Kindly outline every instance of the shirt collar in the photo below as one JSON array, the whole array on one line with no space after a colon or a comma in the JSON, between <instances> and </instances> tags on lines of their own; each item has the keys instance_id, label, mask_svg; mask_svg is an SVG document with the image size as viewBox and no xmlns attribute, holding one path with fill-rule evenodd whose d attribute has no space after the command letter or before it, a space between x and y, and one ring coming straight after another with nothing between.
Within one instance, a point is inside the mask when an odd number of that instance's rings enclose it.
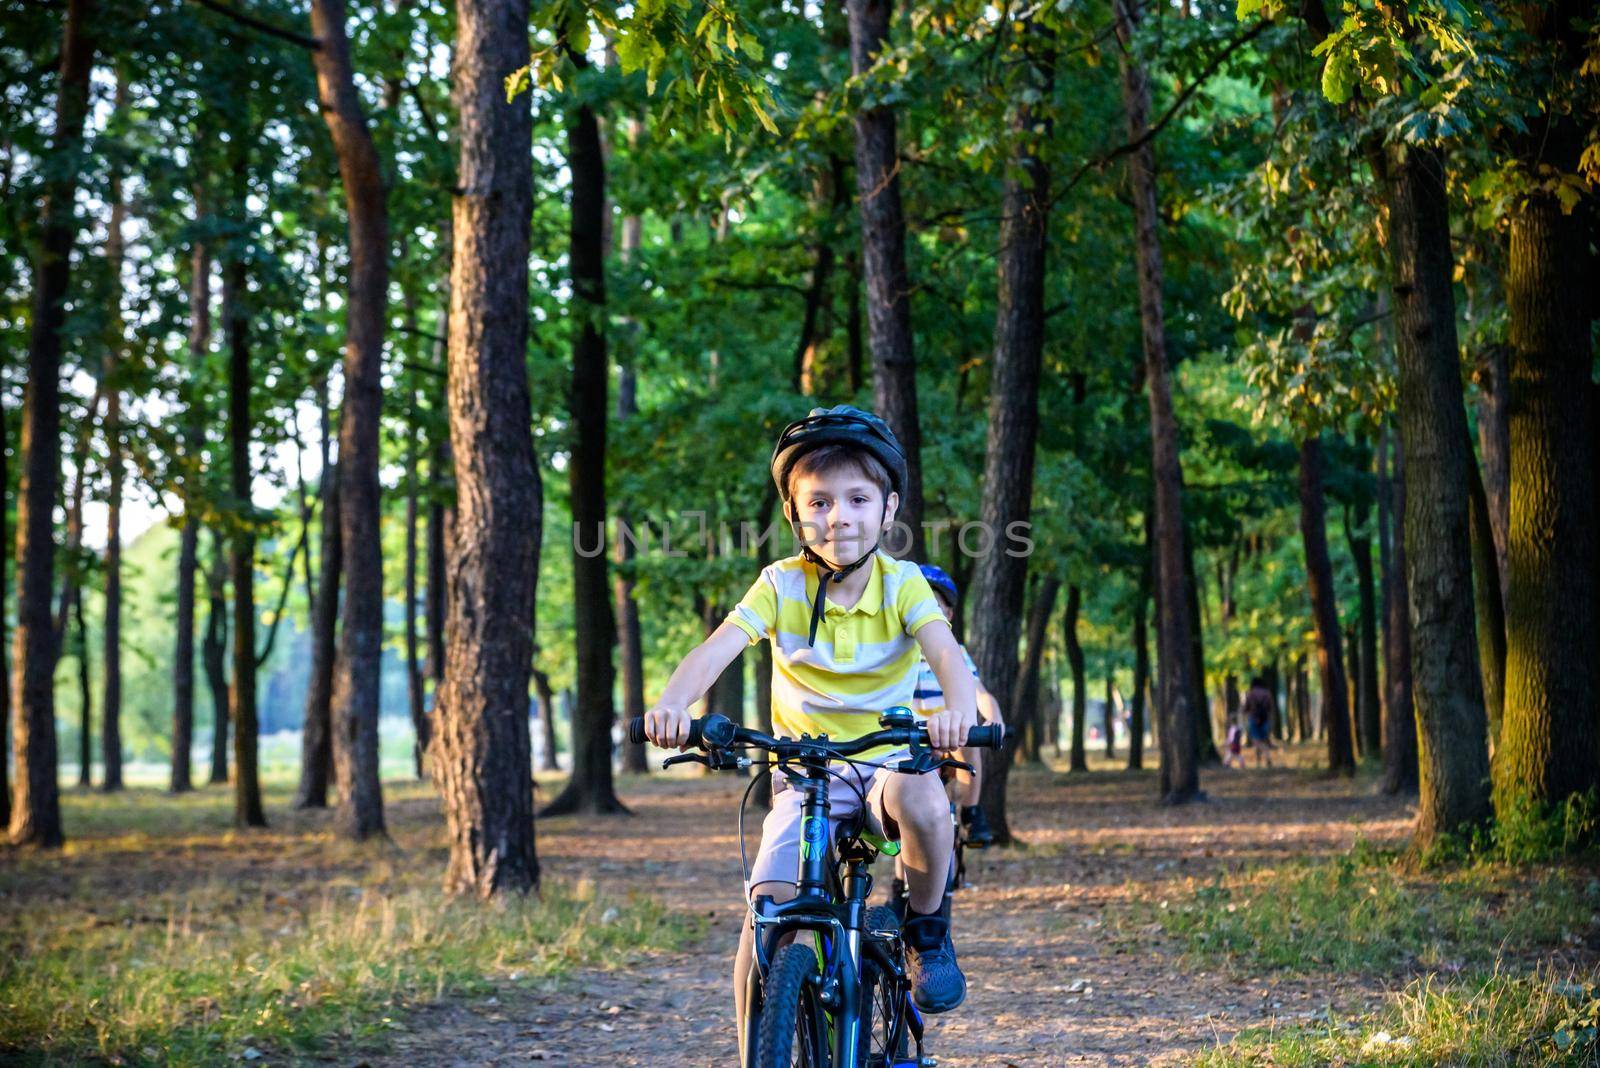
<instances>
[{"instance_id":1,"label":"shirt collar","mask_svg":"<svg viewBox=\"0 0 1600 1068\"><path fill-rule=\"evenodd\" d=\"M825 615L838 615L854 613L873 615L879 613L883 608L884 565L881 552L875 552L871 562L868 583L859 600L850 609L844 609L830 598L825 605ZM814 602L820 576L819 569L813 561L805 560L806 588L808 601Z\"/></svg>"}]
</instances>

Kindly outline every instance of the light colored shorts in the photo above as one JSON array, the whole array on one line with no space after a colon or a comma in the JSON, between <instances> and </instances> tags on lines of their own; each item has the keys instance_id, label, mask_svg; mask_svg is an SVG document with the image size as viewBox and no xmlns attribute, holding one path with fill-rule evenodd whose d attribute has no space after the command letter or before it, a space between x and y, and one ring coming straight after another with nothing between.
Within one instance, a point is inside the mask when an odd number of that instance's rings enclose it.
<instances>
[{"instance_id":1,"label":"light colored shorts","mask_svg":"<svg viewBox=\"0 0 1600 1068\"><path fill-rule=\"evenodd\" d=\"M773 772L773 805L763 821L761 843L752 867L746 891L763 882L797 883L799 870L802 808L804 793L790 784L783 772ZM840 825L857 818L862 809L862 796L841 781L840 777L854 782L867 801L866 830L882 836L884 823L883 792L890 775L898 774L886 767L875 770L866 767L832 764L839 777L829 776L830 842L835 841ZM894 764L905 754L895 754L874 762Z\"/></svg>"}]
</instances>

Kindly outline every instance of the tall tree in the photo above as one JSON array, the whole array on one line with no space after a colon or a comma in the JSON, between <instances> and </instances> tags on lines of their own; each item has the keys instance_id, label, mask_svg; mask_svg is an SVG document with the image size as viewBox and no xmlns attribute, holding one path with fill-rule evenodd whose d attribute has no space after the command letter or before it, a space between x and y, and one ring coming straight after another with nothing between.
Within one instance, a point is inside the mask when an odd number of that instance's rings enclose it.
<instances>
[{"instance_id":1,"label":"tall tree","mask_svg":"<svg viewBox=\"0 0 1600 1068\"><path fill-rule=\"evenodd\" d=\"M1014 139L1003 185L999 241L999 279L989 397L981 521L997 538L1030 519L1038 432L1038 397L1044 336L1045 251L1051 198L1050 171L1041 153L1050 138L1055 59L1054 35L1029 21L1024 22L1011 96L1010 134ZM978 559L972 621L974 658L979 672L1002 709L1013 708L1017 680L1017 651L1027 558L994 549ZM985 751L982 800L1000 844L1012 840L1006 810L1006 790L1014 738L1003 752ZM858 158L858 173L871 171L872 161ZM852 25L864 4L852 0ZM863 68L868 55L863 52L856 65Z\"/></svg>"},{"instance_id":2,"label":"tall tree","mask_svg":"<svg viewBox=\"0 0 1600 1068\"><path fill-rule=\"evenodd\" d=\"M924 508L921 462L921 442L910 309L910 283L906 260L906 228L899 181L900 161L897 146L897 117L893 106L878 98L884 88L870 84L869 75L888 42L893 3L889 0L847 0L852 74L866 84L866 95L854 114L856 177L862 236L862 268L866 291L868 335L873 367L874 405L903 446L907 461L907 482L896 519L907 526L911 537L903 555L912 560L927 560L922 523Z\"/></svg>"},{"instance_id":3,"label":"tall tree","mask_svg":"<svg viewBox=\"0 0 1600 1068\"><path fill-rule=\"evenodd\" d=\"M1133 688L1130 703L1130 716L1128 768L1134 770L1142 769L1146 710L1146 694L1149 682L1149 657L1147 633L1147 608L1148 604L1147 583L1143 583L1135 605L1133 634L1134 656Z\"/></svg>"},{"instance_id":4,"label":"tall tree","mask_svg":"<svg viewBox=\"0 0 1600 1068\"><path fill-rule=\"evenodd\" d=\"M1392 474L1380 478L1380 508L1386 502L1394 535L1380 540L1380 547L1392 544L1382 568L1384 574L1386 711L1384 726L1382 791L1389 795L1416 793L1419 781L1417 730L1412 700L1409 601L1407 594L1404 537L1406 498L1403 451L1396 442ZM1380 516L1380 531L1386 525Z\"/></svg>"},{"instance_id":5,"label":"tall tree","mask_svg":"<svg viewBox=\"0 0 1600 1068\"><path fill-rule=\"evenodd\" d=\"M1321 685L1321 712L1328 739L1328 771L1334 774L1353 774L1355 762L1352 740L1348 683L1345 670L1330 554L1327 543L1322 449L1320 439L1314 435L1306 437L1300 445L1300 523L1304 548L1307 583L1317 641L1316 649Z\"/></svg>"},{"instance_id":6,"label":"tall tree","mask_svg":"<svg viewBox=\"0 0 1600 1068\"><path fill-rule=\"evenodd\" d=\"M1070 771L1087 771L1085 740L1085 725L1087 710L1087 683L1084 651L1079 638L1078 629L1081 606L1081 588L1073 584L1069 587L1063 623L1066 651L1073 683L1072 720L1070 747Z\"/></svg>"},{"instance_id":7,"label":"tall tree","mask_svg":"<svg viewBox=\"0 0 1600 1068\"><path fill-rule=\"evenodd\" d=\"M55 546L52 516L58 483L60 365L71 254L78 227L74 206L81 167L77 164L88 105L88 88L94 53L95 0L67 0L58 72L54 130L50 151L56 162L49 170L41 203L20 446L21 476L17 498L16 573L17 597L12 691L16 699L13 741L16 772L8 833L13 844L55 848L64 842L59 805L53 678L57 646L52 609Z\"/></svg>"},{"instance_id":8,"label":"tall tree","mask_svg":"<svg viewBox=\"0 0 1600 1068\"><path fill-rule=\"evenodd\" d=\"M1510 313L1510 443L1509 588L1505 717L1494 762L1494 805L1503 820L1525 805L1550 807L1600 787L1600 682L1595 643L1597 539L1590 408L1591 350L1595 262L1588 252L1594 226L1580 225L1558 194L1565 188L1541 178L1518 197L1512 210L1505 285ZM1517 7L1528 39L1526 65L1544 111L1515 147L1527 174L1577 175L1587 152L1591 114L1573 112L1589 67L1592 3L1562 2Z\"/></svg>"},{"instance_id":9,"label":"tall tree","mask_svg":"<svg viewBox=\"0 0 1600 1068\"><path fill-rule=\"evenodd\" d=\"M413 427L406 444L406 476L404 590L404 611L403 624L409 713L414 732L413 756L416 777L421 781L425 776L425 755L429 745L430 724L425 709L425 683L420 656L417 628L418 616L418 452L415 423L417 416L416 390L412 388L409 406Z\"/></svg>"},{"instance_id":10,"label":"tall tree","mask_svg":"<svg viewBox=\"0 0 1600 1068\"><path fill-rule=\"evenodd\" d=\"M120 164L112 166L108 186L111 207L106 246L106 257L110 286L105 355L102 368L102 386L106 401L103 429L107 456L107 539L104 562L103 663L102 735L103 791L112 792L123 789L121 719L121 609L122 552L121 525L125 477L122 437L122 392L119 369L124 329L122 310L126 204L122 190L122 168ZM113 123L126 114L128 87L126 72L119 67L113 101Z\"/></svg>"},{"instance_id":11,"label":"tall tree","mask_svg":"<svg viewBox=\"0 0 1600 1068\"><path fill-rule=\"evenodd\" d=\"M1040 678L1050 619L1061 582L1054 575L1042 577L1037 581L1027 618L1025 655L1021 665L1014 697L1014 716L1018 725L1026 728L1026 753L1028 761L1037 762L1041 759L1040 749L1046 729L1044 712L1045 704Z\"/></svg>"},{"instance_id":12,"label":"tall tree","mask_svg":"<svg viewBox=\"0 0 1600 1068\"><path fill-rule=\"evenodd\" d=\"M1359 672L1349 680L1354 696L1355 719L1362 756L1367 759L1376 758L1382 749L1381 705L1379 695L1377 597L1372 555L1372 537L1367 528L1368 505L1364 503L1356 509L1354 523L1347 512L1345 527L1351 555L1357 573L1358 607L1358 627L1355 646L1358 651Z\"/></svg>"},{"instance_id":13,"label":"tall tree","mask_svg":"<svg viewBox=\"0 0 1600 1068\"><path fill-rule=\"evenodd\" d=\"M228 782L228 754L231 696L226 670L228 625L226 592L227 572L227 552L225 536L220 529L214 529L211 562L205 569L207 582L207 625L202 641L202 661L213 703L211 757L208 783L221 784Z\"/></svg>"},{"instance_id":14,"label":"tall tree","mask_svg":"<svg viewBox=\"0 0 1600 1068\"><path fill-rule=\"evenodd\" d=\"M172 764L169 787L174 793L192 789L192 746L194 713L196 580L198 567L200 484L204 420L199 382L210 346L211 322L211 250L206 238L196 238L190 254L188 351L190 372L182 391L185 402L181 491L184 509L179 536L173 678L174 706ZM205 197L200 184L195 185L196 222L205 218Z\"/></svg>"},{"instance_id":15,"label":"tall tree","mask_svg":"<svg viewBox=\"0 0 1600 1068\"><path fill-rule=\"evenodd\" d=\"M1129 143L1139 146L1128 155L1128 173L1134 209L1136 258L1144 375L1149 401L1154 492L1152 534L1157 626L1157 695L1158 739L1161 751L1159 792L1164 804L1182 804L1201 796L1196 756L1197 718L1205 713L1192 705L1190 624L1184 589L1185 540L1179 430L1172 404L1164 308L1160 212L1149 123L1151 97L1148 76L1132 46L1143 14L1132 0L1113 0L1115 27L1120 44L1122 92Z\"/></svg>"},{"instance_id":16,"label":"tall tree","mask_svg":"<svg viewBox=\"0 0 1600 1068\"><path fill-rule=\"evenodd\" d=\"M444 680L435 705L434 774L443 797L450 842L447 889L484 896L532 889L538 882L528 724L528 685L533 649L529 608L536 595L542 490L533 450L527 370L529 229L532 212L532 129L529 93L506 102L502 79L529 58L527 0L458 0L452 96L458 118L459 163L453 209L448 393L457 503L450 548Z\"/></svg>"},{"instance_id":17,"label":"tall tree","mask_svg":"<svg viewBox=\"0 0 1600 1068\"><path fill-rule=\"evenodd\" d=\"M340 787L339 823L347 836L358 840L385 834L378 749L379 683L383 633L381 545L379 535L379 435L382 401L381 377L390 249L387 197L379 159L356 88L347 33L344 0L311 0L311 29L321 46L313 52L321 110L337 155L349 229L349 255L344 390L340 428L340 514L344 580L339 647L335 665L333 706L335 767Z\"/></svg>"},{"instance_id":18,"label":"tall tree","mask_svg":"<svg viewBox=\"0 0 1600 1068\"><path fill-rule=\"evenodd\" d=\"M617 564L615 592L619 655L622 668L623 719L626 723L645 714L642 636L638 604L635 598L631 563L635 555L634 544L623 532L630 526L631 518L619 509L616 523L617 535L613 550ZM638 415L636 373L630 362L619 366L616 412L619 423ZM638 253L642 237L642 219L637 213L623 217L619 253L623 265L630 265ZM622 753L624 770L638 775L649 771L645 745L634 743L624 737ZM628 120L629 144L636 143L640 125L637 120Z\"/></svg>"},{"instance_id":19,"label":"tall tree","mask_svg":"<svg viewBox=\"0 0 1600 1068\"><path fill-rule=\"evenodd\" d=\"M589 103L573 103L567 115L568 163L572 178L569 254L576 317L572 366L571 419L574 440L568 470L575 535L573 549L574 624L577 655L577 703L572 724L572 770L566 789L543 810L548 815L580 811L610 813L627 811L615 794L611 757L612 748L614 663L613 654L617 639L608 579L607 553L581 550L585 537L603 542L607 519L605 479L609 374L606 336L602 325L605 303L604 259L605 165L597 115ZM584 56L569 48L569 57L581 71L589 65Z\"/></svg>"},{"instance_id":20,"label":"tall tree","mask_svg":"<svg viewBox=\"0 0 1600 1068\"><path fill-rule=\"evenodd\" d=\"M336 636L343 556L338 466L328 459L331 415L323 402L323 464L320 475L321 519L321 544L316 597L312 601L311 638L312 656L303 718L300 774L294 805L299 809L327 807L327 795L333 768L331 704L335 661L337 656Z\"/></svg>"}]
</instances>

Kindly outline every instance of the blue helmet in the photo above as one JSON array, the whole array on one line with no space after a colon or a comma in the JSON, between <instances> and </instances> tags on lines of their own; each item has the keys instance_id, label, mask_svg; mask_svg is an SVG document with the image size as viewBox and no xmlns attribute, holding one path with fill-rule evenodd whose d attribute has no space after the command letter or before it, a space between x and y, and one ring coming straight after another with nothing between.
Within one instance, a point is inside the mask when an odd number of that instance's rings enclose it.
<instances>
[{"instance_id":1,"label":"blue helmet","mask_svg":"<svg viewBox=\"0 0 1600 1068\"><path fill-rule=\"evenodd\" d=\"M953 579L940 567L930 564L921 564L920 569L922 574L932 588L937 592L941 593L952 606L956 605L959 599L957 586Z\"/></svg>"}]
</instances>

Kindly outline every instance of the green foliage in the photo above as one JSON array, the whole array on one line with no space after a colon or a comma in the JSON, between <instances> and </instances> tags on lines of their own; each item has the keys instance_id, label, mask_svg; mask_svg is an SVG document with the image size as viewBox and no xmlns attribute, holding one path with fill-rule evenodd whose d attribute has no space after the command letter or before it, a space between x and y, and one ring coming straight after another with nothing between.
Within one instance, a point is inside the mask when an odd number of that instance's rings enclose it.
<instances>
[{"instance_id":1,"label":"green foliage","mask_svg":"<svg viewBox=\"0 0 1600 1068\"><path fill-rule=\"evenodd\" d=\"M1556 867L1528 872L1490 863L1430 873L1408 873L1395 859L1359 842L1351 852L1330 860L1187 882L1187 896L1148 910L1148 916L1198 960L1219 961L1241 971L1380 973L1486 967L1503 955L1519 955L1559 944L1586 927L1600 903L1600 882L1587 872Z\"/></svg>"},{"instance_id":2,"label":"green foliage","mask_svg":"<svg viewBox=\"0 0 1600 1068\"><path fill-rule=\"evenodd\" d=\"M1489 850L1490 855L1508 864L1528 864L1541 863L1594 848L1600 826L1600 806L1595 790L1582 794L1575 794L1558 803L1542 804L1526 795L1498 805Z\"/></svg>"}]
</instances>

